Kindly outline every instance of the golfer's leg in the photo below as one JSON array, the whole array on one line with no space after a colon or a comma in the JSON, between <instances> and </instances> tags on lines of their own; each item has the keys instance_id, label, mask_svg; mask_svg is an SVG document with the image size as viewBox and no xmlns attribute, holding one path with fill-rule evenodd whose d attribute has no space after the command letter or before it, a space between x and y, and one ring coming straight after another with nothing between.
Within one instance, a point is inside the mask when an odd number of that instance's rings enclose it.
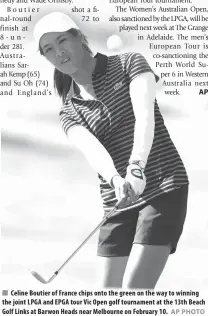
<instances>
[{"instance_id":1,"label":"golfer's leg","mask_svg":"<svg viewBox=\"0 0 208 316\"><path fill-rule=\"evenodd\" d=\"M171 250L170 246L162 245L159 246L155 245L150 245L134 244L131 251L126 268L124 275L122 286L124 288L143 288L154 289L155 286L164 268Z\"/></svg>"},{"instance_id":2,"label":"golfer's leg","mask_svg":"<svg viewBox=\"0 0 208 316\"><path fill-rule=\"evenodd\" d=\"M100 288L121 288L122 286L122 281L128 258L127 256L125 257L98 257L98 264L97 271L98 275L97 282L97 286Z\"/></svg>"},{"instance_id":3,"label":"golfer's leg","mask_svg":"<svg viewBox=\"0 0 208 316\"><path fill-rule=\"evenodd\" d=\"M101 226L98 241L98 248L97 252L98 256L97 261L97 286L104 288L121 288L123 276L134 239L138 216L138 211L129 211L125 212L116 212Z\"/></svg>"}]
</instances>

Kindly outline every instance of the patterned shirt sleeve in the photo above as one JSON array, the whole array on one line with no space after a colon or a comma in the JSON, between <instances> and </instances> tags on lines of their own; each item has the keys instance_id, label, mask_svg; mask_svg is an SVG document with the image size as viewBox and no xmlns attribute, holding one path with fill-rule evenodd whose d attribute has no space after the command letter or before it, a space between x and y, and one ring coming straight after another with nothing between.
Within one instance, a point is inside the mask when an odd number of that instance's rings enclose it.
<instances>
[{"instance_id":1,"label":"patterned shirt sleeve","mask_svg":"<svg viewBox=\"0 0 208 316\"><path fill-rule=\"evenodd\" d=\"M61 124L62 126L62 128L66 134L67 134L67 133L69 129L80 125L76 120L72 118L70 114L65 110L61 110L59 115Z\"/></svg>"},{"instance_id":2,"label":"patterned shirt sleeve","mask_svg":"<svg viewBox=\"0 0 208 316\"><path fill-rule=\"evenodd\" d=\"M155 75L155 79L157 83L159 80L159 78L154 72L151 68L144 56L139 53L131 53L129 54L128 54L126 62L126 71L129 78L129 82L130 82L139 75L143 73L150 72L151 72Z\"/></svg>"}]
</instances>

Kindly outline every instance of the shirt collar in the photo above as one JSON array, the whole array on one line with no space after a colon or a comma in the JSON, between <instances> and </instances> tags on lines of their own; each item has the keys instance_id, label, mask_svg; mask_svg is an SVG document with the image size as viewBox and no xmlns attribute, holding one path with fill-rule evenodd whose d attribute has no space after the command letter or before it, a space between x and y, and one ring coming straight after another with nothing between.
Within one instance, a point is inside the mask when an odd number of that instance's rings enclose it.
<instances>
[{"instance_id":1,"label":"shirt collar","mask_svg":"<svg viewBox=\"0 0 208 316\"><path fill-rule=\"evenodd\" d=\"M98 52L98 53L93 57L97 59L96 64L94 69L93 74L100 73L105 74L107 70L108 57L105 55Z\"/></svg>"},{"instance_id":2,"label":"shirt collar","mask_svg":"<svg viewBox=\"0 0 208 316\"><path fill-rule=\"evenodd\" d=\"M107 70L108 57L105 55L98 52L94 57L95 59L96 57L96 62L95 67L93 71L93 75L95 75L99 73L101 74L105 74ZM72 81L69 92L68 92L66 100L68 100L72 98L75 94L74 87L74 80L72 80Z\"/></svg>"}]
</instances>

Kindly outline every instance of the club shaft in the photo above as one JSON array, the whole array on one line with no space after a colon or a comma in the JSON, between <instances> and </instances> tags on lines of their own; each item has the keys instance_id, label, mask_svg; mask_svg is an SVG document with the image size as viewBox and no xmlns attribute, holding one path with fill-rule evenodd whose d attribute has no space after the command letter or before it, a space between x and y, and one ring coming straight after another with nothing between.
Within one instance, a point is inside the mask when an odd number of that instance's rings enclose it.
<instances>
[{"instance_id":1,"label":"club shaft","mask_svg":"<svg viewBox=\"0 0 208 316\"><path fill-rule=\"evenodd\" d=\"M60 267L55 273L56 276L60 271L76 254L85 244L95 233L105 222L118 208L119 207L118 202L115 207L106 215L103 219L95 228L87 237L70 256Z\"/></svg>"}]
</instances>

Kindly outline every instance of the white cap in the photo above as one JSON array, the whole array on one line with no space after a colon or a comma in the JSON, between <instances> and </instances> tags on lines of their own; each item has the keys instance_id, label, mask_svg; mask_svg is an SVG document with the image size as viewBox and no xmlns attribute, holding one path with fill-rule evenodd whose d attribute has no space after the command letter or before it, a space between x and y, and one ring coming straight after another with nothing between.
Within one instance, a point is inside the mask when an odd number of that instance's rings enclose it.
<instances>
[{"instance_id":1,"label":"white cap","mask_svg":"<svg viewBox=\"0 0 208 316\"><path fill-rule=\"evenodd\" d=\"M63 32L67 31L72 28L74 28L79 29L75 22L67 15L63 13L59 12L53 12L43 17L36 23L33 34L34 37L37 45L39 44L39 41L43 34L50 32Z\"/></svg>"}]
</instances>

